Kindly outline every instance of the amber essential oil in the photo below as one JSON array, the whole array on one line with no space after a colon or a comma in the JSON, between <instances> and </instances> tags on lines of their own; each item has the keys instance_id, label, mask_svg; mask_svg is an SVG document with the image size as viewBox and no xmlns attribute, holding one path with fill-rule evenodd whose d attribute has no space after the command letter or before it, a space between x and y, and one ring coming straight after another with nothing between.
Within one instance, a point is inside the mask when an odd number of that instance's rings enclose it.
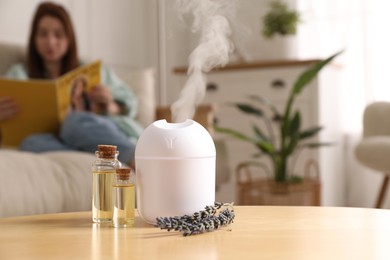
<instances>
[{"instance_id":1,"label":"amber essential oil","mask_svg":"<svg viewBox=\"0 0 390 260\"><path fill-rule=\"evenodd\" d=\"M93 172L93 188L92 205L92 209L93 221L97 223L104 222L109 222L112 220L113 212L112 194L111 189L111 184L114 179L115 171L108 171L104 172Z\"/></svg>"},{"instance_id":2,"label":"amber essential oil","mask_svg":"<svg viewBox=\"0 0 390 260\"><path fill-rule=\"evenodd\" d=\"M119 168L121 165L117 158L118 154L116 146L108 145L98 145L98 151L96 151L97 160L93 163L92 168L92 218L93 222L98 223L112 222L113 212L112 185L116 172L116 168Z\"/></svg>"},{"instance_id":3,"label":"amber essential oil","mask_svg":"<svg viewBox=\"0 0 390 260\"><path fill-rule=\"evenodd\" d=\"M134 182L131 177L131 169L125 167L116 169L115 179L112 186L113 206L113 219L112 219L114 227L126 227L133 226L134 222L135 200L135 191Z\"/></svg>"}]
</instances>

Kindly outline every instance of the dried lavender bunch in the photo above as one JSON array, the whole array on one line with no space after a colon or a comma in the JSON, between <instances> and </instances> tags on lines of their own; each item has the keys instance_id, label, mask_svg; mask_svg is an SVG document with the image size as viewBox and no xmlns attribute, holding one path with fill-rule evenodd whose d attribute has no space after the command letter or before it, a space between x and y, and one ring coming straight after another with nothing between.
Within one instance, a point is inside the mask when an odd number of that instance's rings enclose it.
<instances>
[{"instance_id":1,"label":"dried lavender bunch","mask_svg":"<svg viewBox=\"0 0 390 260\"><path fill-rule=\"evenodd\" d=\"M183 232L183 236L198 234L205 232L213 231L221 227L229 224L233 222L235 215L233 207L233 203L225 203L215 202L213 206L206 206L204 210L196 212L192 215L187 215L171 217L162 217L156 218L157 221L156 226L169 231L173 230Z\"/></svg>"}]
</instances>

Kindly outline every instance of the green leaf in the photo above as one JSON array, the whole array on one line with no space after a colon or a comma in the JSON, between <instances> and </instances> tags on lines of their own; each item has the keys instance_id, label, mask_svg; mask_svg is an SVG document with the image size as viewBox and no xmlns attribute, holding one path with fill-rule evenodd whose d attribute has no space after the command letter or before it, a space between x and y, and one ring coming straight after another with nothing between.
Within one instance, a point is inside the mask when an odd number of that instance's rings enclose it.
<instances>
[{"instance_id":1,"label":"green leaf","mask_svg":"<svg viewBox=\"0 0 390 260\"><path fill-rule=\"evenodd\" d=\"M275 148L273 144L269 142L265 141L260 141L256 143L256 145L259 149L265 153L269 154L270 155L274 154L275 152Z\"/></svg>"},{"instance_id":2,"label":"green leaf","mask_svg":"<svg viewBox=\"0 0 390 260\"><path fill-rule=\"evenodd\" d=\"M294 94L299 94L305 86L307 86L310 81L314 79L317 75L320 70L329 63L337 56L343 51L340 51L326 59L316 63L309 69L300 75L293 85L293 90L292 90Z\"/></svg>"},{"instance_id":3,"label":"green leaf","mask_svg":"<svg viewBox=\"0 0 390 260\"><path fill-rule=\"evenodd\" d=\"M259 139L262 140L270 141L270 138L265 135L262 130L255 125L252 126L254 132Z\"/></svg>"},{"instance_id":4,"label":"green leaf","mask_svg":"<svg viewBox=\"0 0 390 260\"><path fill-rule=\"evenodd\" d=\"M291 140L293 139L297 139L299 138L300 118L300 113L296 112L294 116L290 121L289 118L285 118L285 119L282 123L281 127L282 143L282 150L286 148L287 149L291 149Z\"/></svg>"},{"instance_id":5,"label":"green leaf","mask_svg":"<svg viewBox=\"0 0 390 260\"><path fill-rule=\"evenodd\" d=\"M289 143L287 147L283 152L284 155L287 156L293 153L295 149L297 146L299 140L298 136L294 135L289 137Z\"/></svg>"},{"instance_id":6,"label":"green leaf","mask_svg":"<svg viewBox=\"0 0 390 260\"><path fill-rule=\"evenodd\" d=\"M320 131L322 130L322 127L318 126L319 127L314 127L309 129L303 130L305 131L300 132L299 137L301 140L304 139L311 137L315 135Z\"/></svg>"},{"instance_id":7,"label":"green leaf","mask_svg":"<svg viewBox=\"0 0 390 260\"><path fill-rule=\"evenodd\" d=\"M290 127L291 122L290 117L286 115L283 119L281 125L281 134L283 139L285 139L288 135Z\"/></svg>"},{"instance_id":8,"label":"green leaf","mask_svg":"<svg viewBox=\"0 0 390 260\"><path fill-rule=\"evenodd\" d=\"M289 135L293 135L298 137L299 135L300 124L301 120L300 113L301 112L297 111L294 116L290 125L289 134Z\"/></svg>"},{"instance_id":9,"label":"green leaf","mask_svg":"<svg viewBox=\"0 0 390 260\"><path fill-rule=\"evenodd\" d=\"M241 140L246 141L257 144L257 140L255 140L252 138L238 131L232 129L220 127L215 125L214 128L215 131L218 132L227 134L233 137Z\"/></svg>"},{"instance_id":10,"label":"green leaf","mask_svg":"<svg viewBox=\"0 0 390 260\"><path fill-rule=\"evenodd\" d=\"M308 148L312 149L317 148L323 146L331 146L334 144L330 142L324 142L320 143L316 142L318 143L308 143L300 144L300 147L303 148Z\"/></svg>"},{"instance_id":11,"label":"green leaf","mask_svg":"<svg viewBox=\"0 0 390 260\"><path fill-rule=\"evenodd\" d=\"M264 113L263 112L262 110L252 106L252 105L247 104L243 103L236 103L235 106L241 111L245 113L255 115L255 116L262 117Z\"/></svg>"},{"instance_id":12,"label":"green leaf","mask_svg":"<svg viewBox=\"0 0 390 260\"><path fill-rule=\"evenodd\" d=\"M290 124L288 124L289 127L287 133L288 131L288 135L286 135L284 140L288 143L286 148L283 152L284 155L290 155L295 149L299 141L300 118L300 114L298 110L294 115L293 119L292 119Z\"/></svg>"},{"instance_id":13,"label":"green leaf","mask_svg":"<svg viewBox=\"0 0 390 260\"><path fill-rule=\"evenodd\" d=\"M272 112L273 114L273 118L282 118L282 116L274 104L268 99L264 97L256 95L249 95L249 97L250 99L258 102L263 105L267 106Z\"/></svg>"}]
</instances>

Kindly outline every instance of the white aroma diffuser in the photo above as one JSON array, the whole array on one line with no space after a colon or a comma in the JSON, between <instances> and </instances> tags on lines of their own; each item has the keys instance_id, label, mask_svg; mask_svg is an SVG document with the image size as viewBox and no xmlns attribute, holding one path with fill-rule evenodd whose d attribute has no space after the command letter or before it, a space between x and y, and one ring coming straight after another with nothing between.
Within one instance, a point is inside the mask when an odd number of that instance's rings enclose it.
<instances>
[{"instance_id":1,"label":"white aroma diffuser","mask_svg":"<svg viewBox=\"0 0 390 260\"><path fill-rule=\"evenodd\" d=\"M156 224L156 217L180 216L186 214L192 214L197 211L203 210L205 206L214 204L215 198L215 172L216 152L214 143L208 131L201 125L195 121L188 119L182 123L169 123L165 120L158 120L147 127L140 137L135 150L136 172L136 185L137 207L140 215L147 223Z\"/></svg>"}]
</instances>

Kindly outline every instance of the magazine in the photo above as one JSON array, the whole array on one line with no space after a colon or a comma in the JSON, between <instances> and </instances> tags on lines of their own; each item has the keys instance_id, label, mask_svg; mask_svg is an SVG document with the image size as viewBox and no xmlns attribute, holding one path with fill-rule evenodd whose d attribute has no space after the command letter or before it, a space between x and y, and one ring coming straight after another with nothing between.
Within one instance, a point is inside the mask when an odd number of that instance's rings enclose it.
<instances>
[{"instance_id":1,"label":"magazine","mask_svg":"<svg viewBox=\"0 0 390 260\"><path fill-rule=\"evenodd\" d=\"M72 96L77 93L83 97L83 103L85 106L85 110L88 110L89 103L86 94L93 86L100 83L100 77L101 61L96 61L91 63L77 68L67 73L55 80L19 80L0 78L0 96L9 96L17 103L20 108L20 112L16 117L6 121L0 125L1 135L1 142L4 147L17 147L23 139L32 134L43 133L49 133L58 134L61 124L69 112L71 112L74 106Z\"/></svg>"}]
</instances>

